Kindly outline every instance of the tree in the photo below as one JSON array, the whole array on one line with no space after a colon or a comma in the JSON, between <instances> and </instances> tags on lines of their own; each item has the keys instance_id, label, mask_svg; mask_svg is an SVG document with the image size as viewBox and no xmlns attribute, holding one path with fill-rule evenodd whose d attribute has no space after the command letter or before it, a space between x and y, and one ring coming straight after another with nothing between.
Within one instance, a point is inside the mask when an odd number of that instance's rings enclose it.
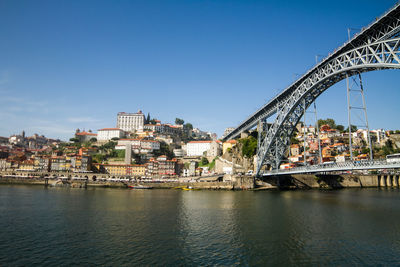
<instances>
[{"instance_id":1,"label":"tree","mask_svg":"<svg viewBox=\"0 0 400 267\"><path fill-rule=\"evenodd\" d=\"M150 113L148 113L147 116L146 121L145 119L147 125L148 124L150 123Z\"/></svg>"},{"instance_id":2,"label":"tree","mask_svg":"<svg viewBox=\"0 0 400 267\"><path fill-rule=\"evenodd\" d=\"M70 138L70 141L76 143L78 143L80 140L77 138Z\"/></svg>"},{"instance_id":3,"label":"tree","mask_svg":"<svg viewBox=\"0 0 400 267\"><path fill-rule=\"evenodd\" d=\"M192 130L193 129L193 125L191 123L188 123L184 124L184 127L189 130Z\"/></svg>"},{"instance_id":4,"label":"tree","mask_svg":"<svg viewBox=\"0 0 400 267\"><path fill-rule=\"evenodd\" d=\"M92 138L91 137L90 142L97 142L97 138Z\"/></svg>"},{"instance_id":5,"label":"tree","mask_svg":"<svg viewBox=\"0 0 400 267\"><path fill-rule=\"evenodd\" d=\"M338 130L341 132L345 131L344 130L344 126L342 125L337 125L336 128Z\"/></svg>"},{"instance_id":6,"label":"tree","mask_svg":"<svg viewBox=\"0 0 400 267\"><path fill-rule=\"evenodd\" d=\"M166 142L162 141L160 141L160 150L155 150L154 153L156 156L165 155L168 157L166 158L173 158L174 155L170 148L170 147Z\"/></svg>"},{"instance_id":7,"label":"tree","mask_svg":"<svg viewBox=\"0 0 400 267\"><path fill-rule=\"evenodd\" d=\"M257 147L257 139L252 136L249 136L249 137L241 139L239 141L242 145L242 155L246 157L250 158L255 155Z\"/></svg>"},{"instance_id":8,"label":"tree","mask_svg":"<svg viewBox=\"0 0 400 267\"><path fill-rule=\"evenodd\" d=\"M336 129L336 125L334 120L330 118L328 118L325 120L322 119L318 120L318 125L319 129L322 125L329 125L331 129Z\"/></svg>"},{"instance_id":9,"label":"tree","mask_svg":"<svg viewBox=\"0 0 400 267\"><path fill-rule=\"evenodd\" d=\"M184 120L179 118L176 118L175 120L175 124L178 125L183 125L184 124Z\"/></svg>"},{"instance_id":10,"label":"tree","mask_svg":"<svg viewBox=\"0 0 400 267\"><path fill-rule=\"evenodd\" d=\"M351 132L356 132L357 130L357 126L353 125L351 125ZM346 128L345 132L348 132L349 130L349 128Z\"/></svg>"},{"instance_id":11,"label":"tree","mask_svg":"<svg viewBox=\"0 0 400 267\"><path fill-rule=\"evenodd\" d=\"M202 157L201 162L200 162L202 166L209 164L209 162L207 158L206 157Z\"/></svg>"},{"instance_id":12,"label":"tree","mask_svg":"<svg viewBox=\"0 0 400 267\"><path fill-rule=\"evenodd\" d=\"M111 139L111 140L116 141L120 140L119 139L118 137L114 137L112 138Z\"/></svg>"}]
</instances>

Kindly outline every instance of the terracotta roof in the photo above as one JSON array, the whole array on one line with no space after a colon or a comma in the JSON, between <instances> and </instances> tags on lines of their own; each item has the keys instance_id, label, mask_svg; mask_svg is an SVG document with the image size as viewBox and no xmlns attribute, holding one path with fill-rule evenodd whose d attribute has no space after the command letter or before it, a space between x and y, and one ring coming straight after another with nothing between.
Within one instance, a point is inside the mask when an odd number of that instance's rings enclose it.
<instances>
[{"instance_id":1,"label":"terracotta roof","mask_svg":"<svg viewBox=\"0 0 400 267\"><path fill-rule=\"evenodd\" d=\"M81 136L88 135L92 136L96 136L98 135L93 133L87 132L79 132L81 133L77 133L75 134Z\"/></svg>"}]
</instances>

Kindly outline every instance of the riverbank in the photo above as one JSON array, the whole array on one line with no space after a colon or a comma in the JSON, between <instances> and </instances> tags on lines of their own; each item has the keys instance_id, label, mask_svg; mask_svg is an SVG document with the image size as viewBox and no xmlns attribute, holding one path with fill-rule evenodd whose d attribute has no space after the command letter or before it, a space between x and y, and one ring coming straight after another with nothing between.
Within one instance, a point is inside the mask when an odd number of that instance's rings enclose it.
<instances>
[{"instance_id":1,"label":"riverbank","mask_svg":"<svg viewBox=\"0 0 400 267\"><path fill-rule=\"evenodd\" d=\"M350 174L338 175L333 175L306 174L302 175L285 175L274 177L267 177L265 181L284 189L294 188L301 189L329 189L352 188L367 188L390 187L399 187L399 175L354 175Z\"/></svg>"},{"instance_id":2,"label":"riverbank","mask_svg":"<svg viewBox=\"0 0 400 267\"><path fill-rule=\"evenodd\" d=\"M111 188L126 188L130 185L138 185L142 183L134 182L102 181L70 180L52 179L33 177L34 178L26 177L0 177L0 184L11 184L30 185L53 186L62 186L76 188L98 187ZM253 177L240 177L239 179L235 179L232 181L199 182L146 182L145 185L152 187L155 189L170 189L180 187L190 187L194 189L205 190L250 190L254 189Z\"/></svg>"}]
</instances>

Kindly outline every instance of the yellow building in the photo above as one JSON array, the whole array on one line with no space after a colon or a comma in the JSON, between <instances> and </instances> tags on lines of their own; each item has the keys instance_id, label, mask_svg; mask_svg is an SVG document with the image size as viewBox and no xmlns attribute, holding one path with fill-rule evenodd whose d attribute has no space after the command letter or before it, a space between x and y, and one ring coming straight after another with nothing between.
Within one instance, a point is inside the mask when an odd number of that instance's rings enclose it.
<instances>
[{"instance_id":1,"label":"yellow building","mask_svg":"<svg viewBox=\"0 0 400 267\"><path fill-rule=\"evenodd\" d=\"M144 165L131 165L131 175L134 176L144 176L146 172L146 166Z\"/></svg>"},{"instance_id":2,"label":"yellow building","mask_svg":"<svg viewBox=\"0 0 400 267\"><path fill-rule=\"evenodd\" d=\"M234 146L236 145L237 141L235 140L230 140L223 143L223 154L229 149L230 149Z\"/></svg>"}]
</instances>

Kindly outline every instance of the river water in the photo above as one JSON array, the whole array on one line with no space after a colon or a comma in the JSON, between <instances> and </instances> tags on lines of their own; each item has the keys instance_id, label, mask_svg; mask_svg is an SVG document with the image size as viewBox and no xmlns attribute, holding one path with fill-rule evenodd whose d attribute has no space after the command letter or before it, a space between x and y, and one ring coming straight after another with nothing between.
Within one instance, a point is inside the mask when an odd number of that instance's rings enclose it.
<instances>
[{"instance_id":1,"label":"river water","mask_svg":"<svg viewBox=\"0 0 400 267\"><path fill-rule=\"evenodd\" d=\"M219 265L227 266L322 265L400 265L400 193L399 189L349 189L333 191L247 191L243 192L221 191L141 190L105 189L96 188L86 189L46 188L39 186L15 186L1 185L0 190L0 266L26 266L39 265L62 266L78 265L91 266L127 266L136 265L178 266Z\"/></svg>"}]
</instances>

